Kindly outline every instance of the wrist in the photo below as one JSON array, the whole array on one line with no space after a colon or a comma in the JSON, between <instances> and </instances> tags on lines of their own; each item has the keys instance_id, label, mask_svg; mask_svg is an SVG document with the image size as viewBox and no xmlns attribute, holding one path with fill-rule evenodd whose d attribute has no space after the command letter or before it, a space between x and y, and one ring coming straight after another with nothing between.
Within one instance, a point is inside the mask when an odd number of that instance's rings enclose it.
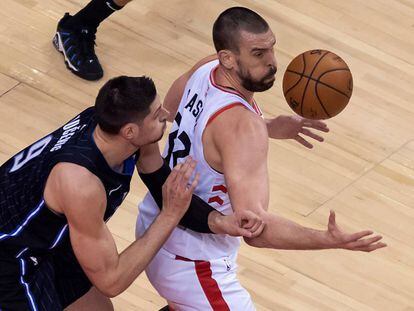
<instances>
[{"instance_id":1,"label":"wrist","mask_svg":"<svg viewBox=\"0 0 414 311\"><path fill-rule=\"evenodd\" d=\"M217 211L211 211L208 217L208 225L210 229L213 233L218 234L222 233L220 230L220 225L222 221L222 214Z\"/></svg>"},{"instance_id":2,"label":"wrist","mask_svg":"<svg viewBox=\"0 0 414 311\"><path fill-rule=\"evenodd\" d=\"M181 218L180 216L175 213L172 213L167 210L164 207L159 214L158 218L167 226L172 227L176 227L178 224Z\"/></svg>"},{"instance_id":3,"label":"wrist","mask_svg":"<svg viewBox=\"0 0 414 311\"><path fill-rule=\"evenodd\" d=\"M338 243L335 240L331 233L327 230L321 232L321 243L322 249L334 249L339 247Z\"/></svg>"}]
</instances>

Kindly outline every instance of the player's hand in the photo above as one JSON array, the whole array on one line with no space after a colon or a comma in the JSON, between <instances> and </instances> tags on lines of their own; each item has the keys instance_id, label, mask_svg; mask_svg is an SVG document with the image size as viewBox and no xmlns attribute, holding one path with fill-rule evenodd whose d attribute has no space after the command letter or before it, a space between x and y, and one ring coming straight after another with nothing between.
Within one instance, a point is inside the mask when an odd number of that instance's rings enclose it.
<instances>
[{"instance_id":1,"label":"player's hand","mask_svg":"<svg viewBox=\"0 0 414 311\"><path fill-rule=\"evenodd\" d=\"M387 246L384 242L379 242L383 237L379 235L370 236L374 233L369 230L362 231L350 234L344 232L340 229L336 223L334 211L330 211L329 221L328 226L327 234L329 242L332 246L332 248L340 248L349 250L358 251L370 252Z\"/></svg>"},{"instance_id":2,"label":"player's hand","mask_svg":"<svg viewBox=\"0 0 414 311\"><path fill-rule=\"evenodd\" d=\"M301 117L297 115L281 115L277 117L272 119L267 119L266 123L268 131L268 137L276 139L293 139L304 146L308 148L313 148L313 145L306 139L311 138L320 142L323 142L323 137L317 134L309 129L312 129L323 132L329 132L329 128L325 122L317 120L306 119Z\"/></svg>"},{"instance_id":3,"label":"player's hand","mask_svg":"<svg viewBox=\"0 0 414 311\"><path fill-rule=\"evenodd\" d=\"M170 174L162 187L163 205L162 213L174 219L178 223L189 207L194 189L196 188L199 178L199 174L197 174L191 184L188 183L196 167L196 162L190 157L188 157L184 163L176 165Z\"/></svg>"},{"instance_id":4,"label":"player's hand","mask_svg":"<svg viewBox=\"0 0 414 311\"><path fill-rule=\"evenodd\" d=\"M209 218L209 226L212 231L217 234L227 234L231 236L240 236L249 238L253 238L259 236L262 232L265 226L264 221L257 215L251 211L241 211L232 213L231 215L223 215L217 212L210 213Z\"/></svg>"}]
</instances>

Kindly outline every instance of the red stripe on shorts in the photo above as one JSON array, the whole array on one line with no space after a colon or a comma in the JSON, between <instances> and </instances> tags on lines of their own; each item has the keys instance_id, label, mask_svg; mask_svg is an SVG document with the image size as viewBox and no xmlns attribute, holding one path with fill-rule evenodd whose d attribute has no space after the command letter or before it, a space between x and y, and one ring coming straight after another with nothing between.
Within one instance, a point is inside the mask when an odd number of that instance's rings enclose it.
<instances>
[{"instance_id":1,"label":"red stripe on shorts","mask_svg":"<svg viewBox=\"0 0 414 311\"><path fill-rule=\"evenodd\" d=\"M219 287L215 279L212 278L212 272L210 262L206 261L197 260L193 260L180 256L176 255L176 260L189 261L194 262L195 266L196 273L201 286L213 310L214 311L230 311L230 309L223 297Z\"/></svg>"},{"instance_id":2,"label":"red stripe on shorts","mask_svg":"<svg viewBox=\"0 0 414 311\"><path fill-rule=\"evenodd\" d=\"M230 310L225 300L224 299L216 281L212 277L212 273L210 265L210 262L206 261L196 261L195 266L196 272L201 286L210 304L214 311L228 311Z\"/></svg>"}]
</instances>

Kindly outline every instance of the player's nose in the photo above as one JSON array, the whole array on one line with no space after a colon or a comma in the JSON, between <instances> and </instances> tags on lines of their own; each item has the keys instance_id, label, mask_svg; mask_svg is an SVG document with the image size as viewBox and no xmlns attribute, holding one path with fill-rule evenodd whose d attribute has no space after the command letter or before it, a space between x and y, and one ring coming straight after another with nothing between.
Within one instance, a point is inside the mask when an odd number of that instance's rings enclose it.
<instances>
[{"instance_id":1,"label":"player's nose","mask_svg":"<svg viewBox=\"0 0 414 311\"><path fill-rule=\"evenodd\" d=\"M277 69L277 61L275 56L274 53L271 53L269 58L268 65L270 67L275 69L276 72Z\"/></svg>"},{"instance_id":2,"label":"player's nose","mask_svg":"<svg viewBox=\"0 0 414 311\"><path fill-rule=\"evenodd\" d=\"M167 110L163 105L161 109L162 109L162 114L165 118L169 116L170 114L169 110Z\"/></svg>"}]
</instances>

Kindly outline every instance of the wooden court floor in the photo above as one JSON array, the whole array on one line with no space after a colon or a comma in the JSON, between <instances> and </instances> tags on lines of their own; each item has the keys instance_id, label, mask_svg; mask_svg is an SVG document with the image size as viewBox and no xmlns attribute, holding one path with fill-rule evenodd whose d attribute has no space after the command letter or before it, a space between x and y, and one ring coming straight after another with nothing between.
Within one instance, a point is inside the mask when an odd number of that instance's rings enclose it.
<instances>
[{"instance_id":1,"label":"wooden court floor","mask_svg":"<svg viewBox=\"0 0 414 311\"><path fill-rule=\"evenodd\" d=\"M0 21L0 159L1 163L38 138L54 129L83 109L93 104L97 91L106 80L117 75L148 75L153 77L162 96L176 77L201 58L213 52L211 36L212 23L222 9L237 5L246 6L260 13L268 21L277 37L276 55L279 63L279 73L275 86L268 92L255 96L267 117L291 113L281 94L281 78L289 60L303 51L318 48L331 50L344 58L351 68L354 80L354 93L349 105L343 113L328 122L331 129L324 142L310 151L291 141L270 141L269 161L271 195L270 210L303 224L321 229L325 228L330 208L336 210L338 223L348 230L372 229L384 236L388 248L369 254L336 250L322 251L281 251L257 249L242 245L239 258L239 280L250 292L258 310L414 310L414 17L414 0L258 0L254 1L188 0L136 0L101 25L97 37L97 52L105 71L104 79L98 82L84 82L66 70L61 55L54 50L51 43L57 22L66 11L74 13L86 4L88 0L1 0ZM109 223L120 251L133 241L137 204L146 192L144 186L135 177L131 192L126 201ZM165 304L142 274L128 290L113 300L116 310L157 310Z\"/></svg>"}]
</instances>

